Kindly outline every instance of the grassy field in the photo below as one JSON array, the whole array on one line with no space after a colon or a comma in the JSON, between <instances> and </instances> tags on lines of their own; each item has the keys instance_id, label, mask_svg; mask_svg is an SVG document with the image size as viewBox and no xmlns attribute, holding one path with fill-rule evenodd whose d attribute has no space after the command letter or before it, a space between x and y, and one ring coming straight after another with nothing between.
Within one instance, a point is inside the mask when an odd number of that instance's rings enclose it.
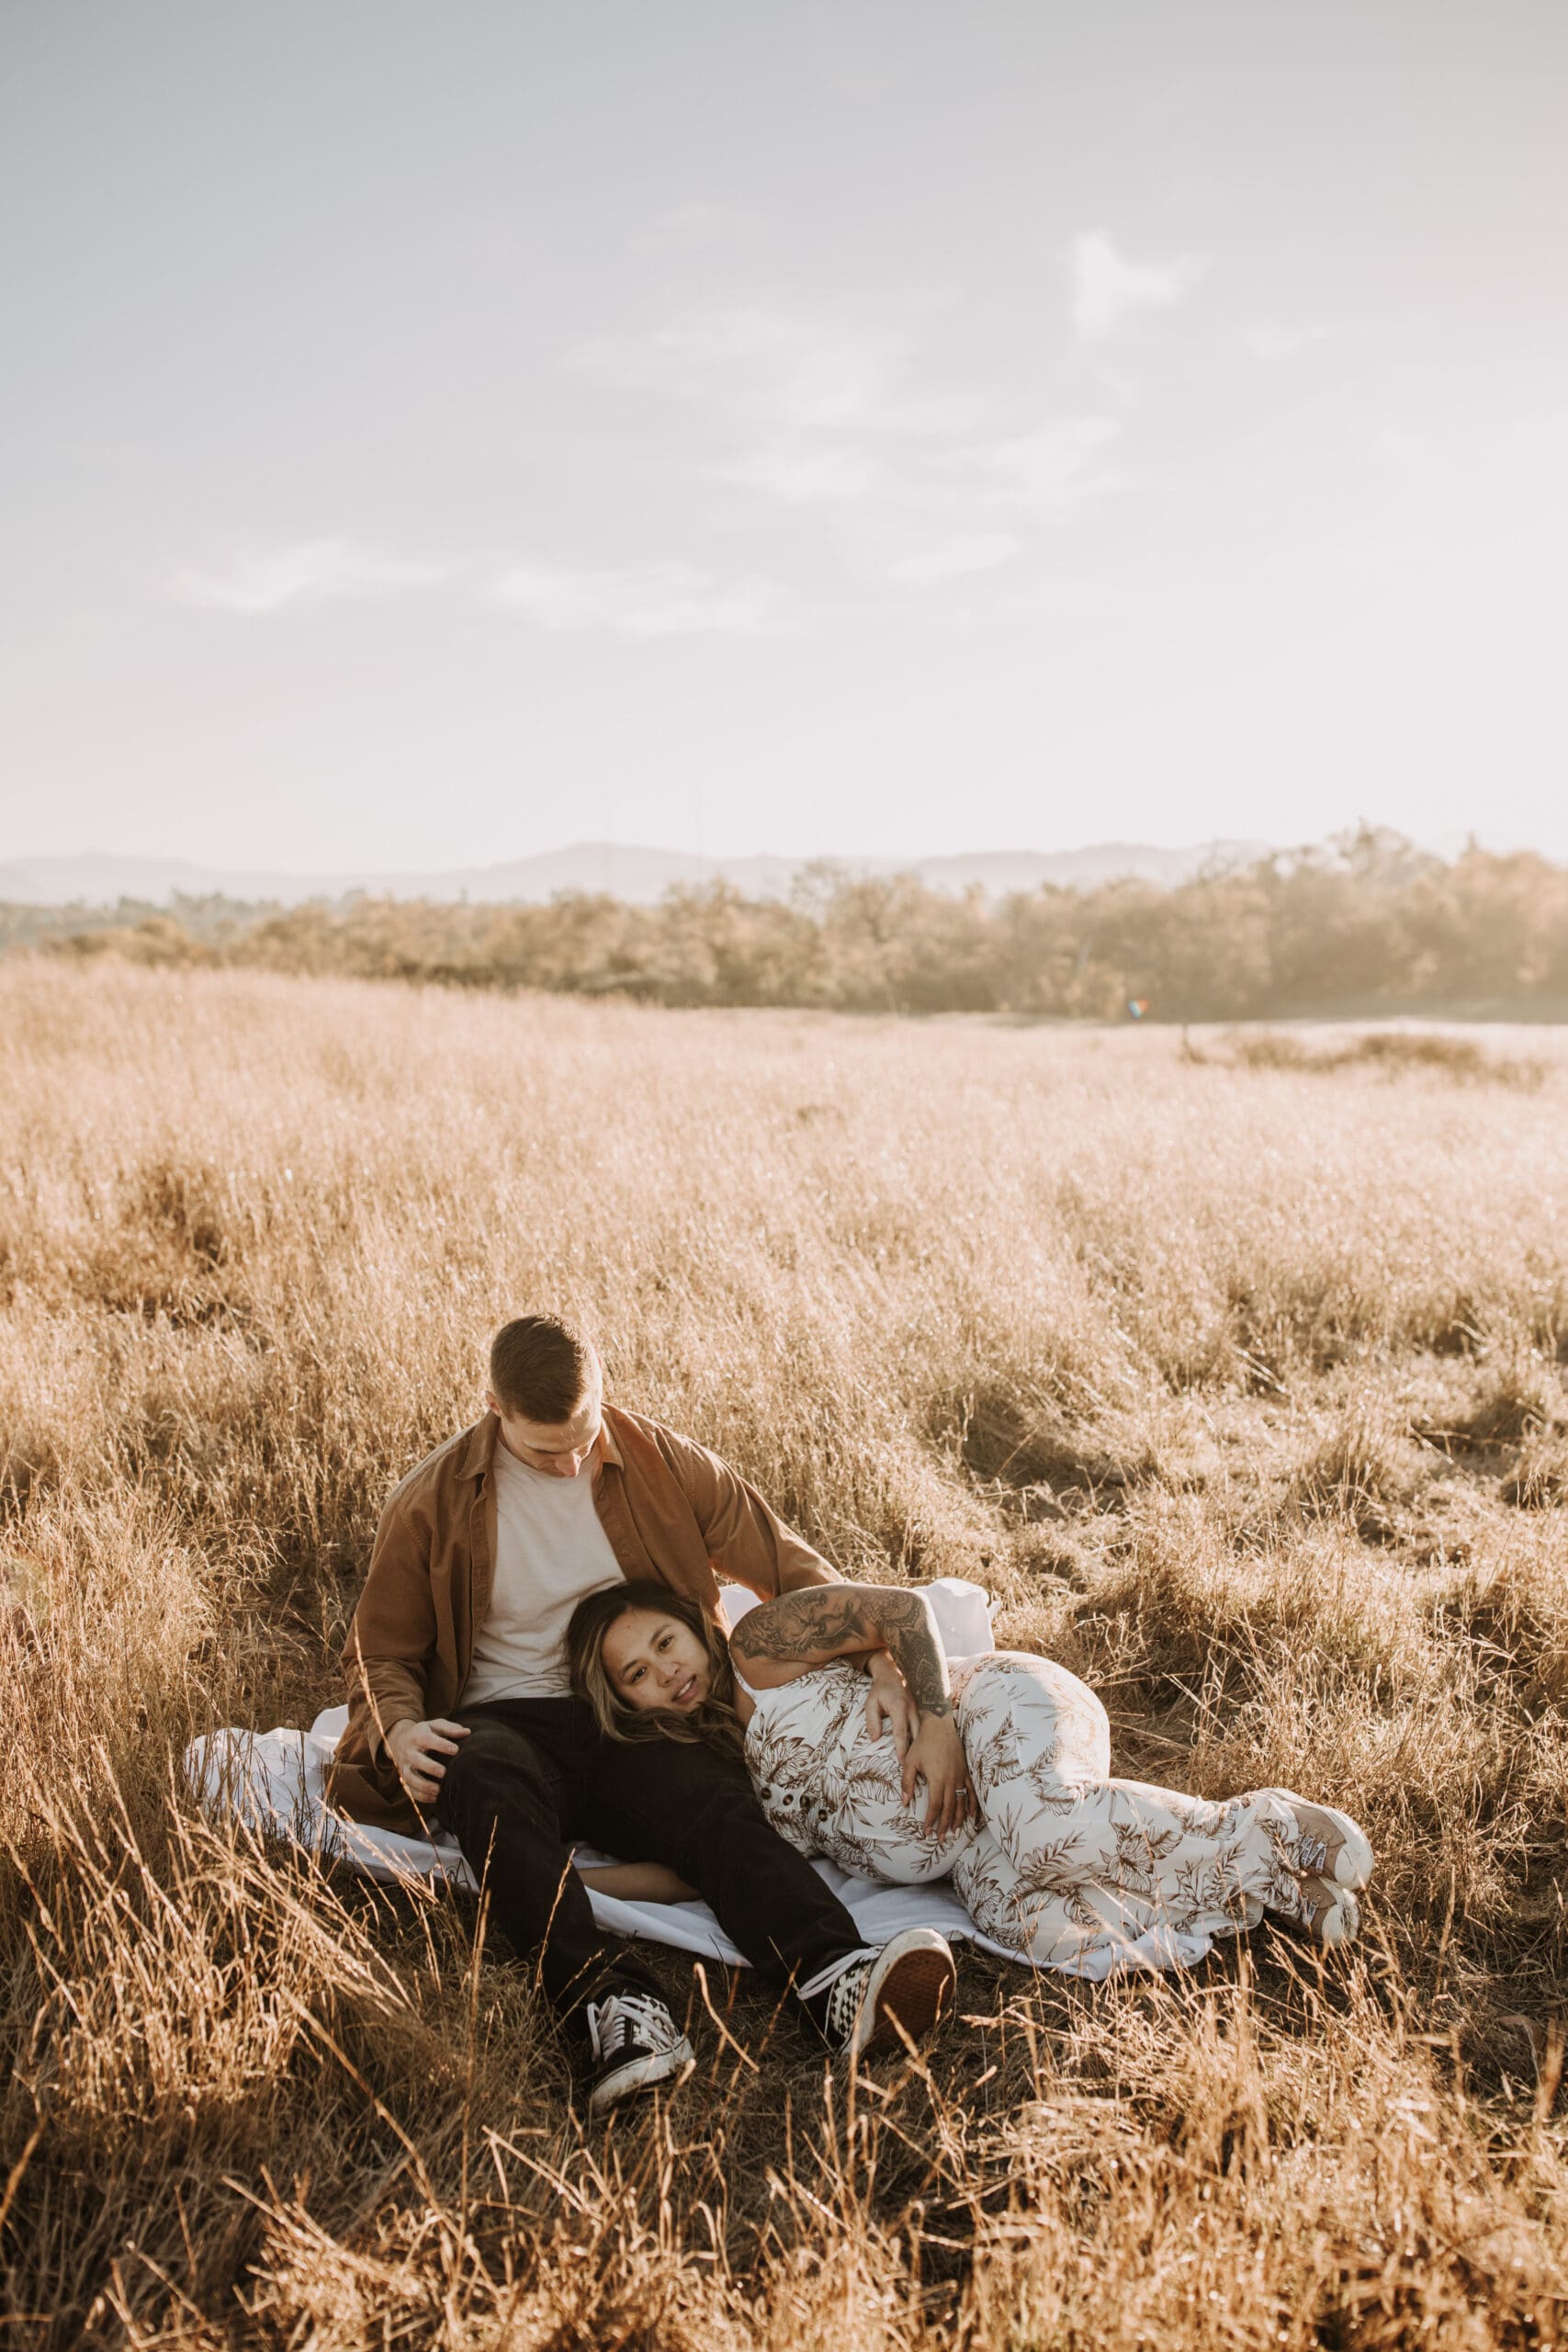
<instances>
[{"instance_id":1,"label":"grassy field","mask_svg":"<svg viewBox=\"0 0 1568 2352\"><path fill-rule=\"evenodd\" d=\"M9 1762L0 1800L2 2344L200 2346L896 2347L1548 2346L1568 2334L1568 2129L1555 2112L1568 1989L1562 1883L1568 1847L1568 1046L1558 1031L1386 1043L1292 1032L1289 1039L655 1011L285 978L14 962L0 968L0 1614ZM1190 1977L1088 1987L970 1958L955 2023L927 2054L847 2089L751 1979L663 1966L700 2052L693 2086L584 2130L525 1972L477 1951L471 1906L378 1894L203 1826L177 1779L184 1742L213 1724L301 1722L337 1693L332 1667L386 1490L427 1448L479 1410L485 1340L506 1314L560 1303L592 1318L616 1398L716 1444L850 1574L975 1576L998 1594L1002 1638L1058 1656L1105 1694L1124 1770L1214 1794L1276 1781L1337 1798L1367 1823L1381 1858L1359 1947L1326 1967L1267 1929Z\"/></svg>"}]
</instances>

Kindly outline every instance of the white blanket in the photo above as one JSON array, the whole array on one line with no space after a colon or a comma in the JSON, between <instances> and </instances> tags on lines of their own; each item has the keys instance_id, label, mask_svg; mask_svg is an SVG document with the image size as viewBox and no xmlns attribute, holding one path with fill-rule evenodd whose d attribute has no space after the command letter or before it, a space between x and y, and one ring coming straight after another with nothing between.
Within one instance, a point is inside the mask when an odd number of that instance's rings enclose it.
<instances>
[{"instance_id":1,"label":"white blanket","mask_svg":"<svg viewBox=\"0 0 1568 2352\"><path fill-rule=\"evenodd\" d=\"M252 1828L275 1835L383 1883L416 1878L472 1888L475 1881L455 1841L444 1835L426 1840L355 1823L332 1809L325 1798L325 1770L348 1719L346 1707L322 1713L307 1732L284 1727L263 1733L222 1729L193 1741L185 1755L187 1779L204 1810L215 1818L236 1815ZM812 1865L851 1912L866 1944L877 1946L910 1926L931 1925L947 1936L1019 1962L1021 1956L980 1934L955 1895L942 1883L916 1886L890 1885L852 1876L822 1858ZM590 1890L595 1918L607 1932L657 1941L734 1966L748 1964L705 1903L631 1903ZM944 1577L926 1586L948 1657L987 1655L992 1648L989 1597L968 1580ZM752 1596L732 1586L722 1596L732 1624L754 1603ZM1163 1951L1145 1963L1168 1966L1189 1955ZM585 1865L614 1860L580 1845L577 1854Z\"/></svg>"},{"instance_id":2,"label":"white blanket","mask_svg":"<svg viewBox=\"0 0 1568 2352\"><path fill-rule=\"evenodd\" d=\"M235 1814L252 1827L277 1836L384 1883L416 1877L472 1888L473 1877L455 1842L443 1835L429 1841L357 1824L334 1812L324 1800L324 1772L347 1718L345 1707L321 1713L308 1732L286 1728L257 1734L224 1729L197 1739L186 1751L186 1773L201 1804L213 1817ZM886 1886L852 1878L820 1859L813 1866L852 1913L867 1944L879 1944L910 1925L931 1924L948 1937L983 1942L958 1899L943 1885L923 1887ZM607 1932L665 1943L731 1965L747 1964L705 1903L631 1903L590 1890L595 1917ZM587 1866L615 1859L579 1845L578 1859Z\"/></svg>"}]
</instances>

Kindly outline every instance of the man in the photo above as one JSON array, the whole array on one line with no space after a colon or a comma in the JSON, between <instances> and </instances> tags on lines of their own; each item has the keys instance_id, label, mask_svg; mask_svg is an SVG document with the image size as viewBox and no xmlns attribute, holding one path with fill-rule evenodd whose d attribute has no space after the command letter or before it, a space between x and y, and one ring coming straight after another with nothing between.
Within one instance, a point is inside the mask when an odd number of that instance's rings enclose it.
<instances>
[{"instance_id":1,"label":"man","mask_svg":"<svg viewBox=\"0 0 1568 2352\"><path fill-rule=\"evenodd\" d=\"M911 1930L874 1952L860 1942L852 1917L765 1819L742 1765L702 1745L614 1743L568 1691L562 1650L566 1623L579 1600L625 1577L653 1577L716 1609L719 1574L763 1597L840 1579L722 1460L658 1424L604 1404L599 1360L585 1334L558 1317L534 1314L508 1323L492 1341L486 1417L437 1449L397 1487L385 1510L344 1654L351 1716L328 1781L332 1799L355 1819L416 1832L432 1811L488 1886L491 1914L520 1957L537 1955L543 1984L570 2038L587 2043L591 2112L690 2069L694 2060L648 1971L597 1931L587 1890L570 1864L570 1841L581 1838L636 1862L663 1864L697 1889L753 1966L784 1976L828 2041L852 2054L923 2035L951 2004L955 1968L947 1943L931 1929ZM886 1657L875 1662L889 1713L906 1695Z\"/></svg>"}]
</instances>

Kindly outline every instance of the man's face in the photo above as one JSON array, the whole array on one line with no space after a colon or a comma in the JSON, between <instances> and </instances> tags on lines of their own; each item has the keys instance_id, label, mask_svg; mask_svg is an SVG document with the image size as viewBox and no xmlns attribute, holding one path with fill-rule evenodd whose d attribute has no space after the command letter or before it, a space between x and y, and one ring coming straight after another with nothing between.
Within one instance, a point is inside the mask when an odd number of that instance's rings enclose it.
<instances>
[{"instance_id":1,"label":"man's face","mask_svg":"<svg viewBox=\"0 0 1568 2352\"><path fill-rule=\"evenodd\" d=\"M545 1475L574 1479L592 1460L602 1426L601 1390L597 1379L570 1419L557 1424L542 1424L506 1411L491 1393L486 1400L500 1419L502 1442L512 1454L527 1466Z\"/></svg>"}]
</instances>

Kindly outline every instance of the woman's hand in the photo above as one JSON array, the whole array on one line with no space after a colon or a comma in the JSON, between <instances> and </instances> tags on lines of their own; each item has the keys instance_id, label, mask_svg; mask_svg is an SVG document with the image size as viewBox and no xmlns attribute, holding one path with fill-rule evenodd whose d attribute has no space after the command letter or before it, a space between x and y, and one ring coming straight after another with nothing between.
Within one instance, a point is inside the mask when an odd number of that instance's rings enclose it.
<instances>
[{"instance_id":1,"label":"woman's hand","mask_svg":"<svg viewBox=\"0 0 1568 2352\"><path fill-rule=\"evenodd\" d=\"M902 1763L920 1726L920 1712L909 1693L902 1675L886 1650L873 1652L866 1662L871 1686L864 1711L868 1736L874 1740L890 1731L898 1760Z\"/></svg>"},{"instance_id":2,"label":"woman's hand","mask_svg":"<svg viewBox=\"0 0 1568 2352\"><path fill-rule=\"evenodd\" d=\"M942 1839L979 1818L962 1741L952 1714L926 1713L904 1759L902 1782L905 1804L913 1804L918 1781L924 1781L928 1801L922 1834Z\"/></svg>"}]
</instances>

